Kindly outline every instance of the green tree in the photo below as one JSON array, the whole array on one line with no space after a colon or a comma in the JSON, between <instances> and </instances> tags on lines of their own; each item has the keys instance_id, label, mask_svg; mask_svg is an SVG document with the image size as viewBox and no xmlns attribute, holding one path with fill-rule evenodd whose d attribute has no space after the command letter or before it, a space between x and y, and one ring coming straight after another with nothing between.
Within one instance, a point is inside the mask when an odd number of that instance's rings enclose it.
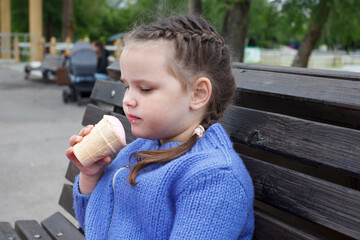
<instances>
[{"instance_id":1,"label":"green tree","mask_svg":"<svg viewBox=\"0 0 360 240\"><path fill-rule=\"evenodd\" d=\"M278 39L281 34L277 34L279 31L280 23L280 15L275 4L271 3L267 0L252 0L250 11L250 14L248 34L249 44L266 48L274 47L279 41Z\"/></svg>"},{"instance_id":2,"label":"green tree","mask_svg":"<svg viewBox=\"0 0 360 240\"><path fill-rule=\"evenodd\" d=\"M344 1L336 0L333 4L329 17L328 21L324 28L324 32L322 37L320 41L321 44L326 44L332 49L339 47L343 47L348 50L354 50L360 47L360 5L358 0L348 0Z\"/></svg>"},{"instance_id":3,"label":"green tree","mask_svg":"<svg viewBox=\"0 0 360 240\"><path fill-rule=\"evenodd\" d=\"M191 13L200 13L201 15L202 11L202 1L200 0L188 0L188 12Z\"/></svg>"},{"instance_id":4,"label":"green tree","mask_svg":"<svg viewBox=\"0 0 360 240\"><path fill-rule=\"evenodd\" d=\"M299 67L307 67L310 55L312 51L321 37L322 31L325 24L328 18L331 8L332 0L320 0L318 4L312 9L311 14L309 27L307 32L302 40L296 56L293 61L292 66Z\"/></svg>"},{"instance_id":5,"label":"green tree","mask_svg":"<svg viewBox=\"0 0 360 240\"><path fill-rule=\"evenodd\" d=\"M59 13L59 9L62 9L62 0L54 0L52 1L43 1L43 29L45 38L48 40L53 36L59 39L61 32L61 10ZM12 28L12 32L19 32L24 33L29 32L29 0L19 0L11 2L11 14Z\"/></svg>"},{"instance_id":6,"label":"green tree","mask_svg":"<svg viewBox=\"0 0 360 240\"><path fill-rule=\"evenodd\" d=\"M227 37L229 42L232 47L233 54L236 61L242 62L244 57L244 51L246 44L247 31L248 27L249 19L250 6L251 0L227 0L228 8L226 9L226 13L223 24L223 34Z\"/></svg>"},{"instance_id":7,"label":"green tree","mask_svg":"<svg viewBox=\"0 0 360 240\"><path fill-rule=\"evenodd\" d=\"M62 0L54 0L50 1L43 1L43 26L44 36L47 42L48 41L49 41L51 37L55 36L58 41L61 41L61 35L62 17L61 19L62 13Z\"/></svg>"},{"instance_id":8,"label":"green tree","mask_svg":"<svg viewBox=\"0 0 360 240\"><path fill-rule=\"evenodd\" d=\"M11 24L12 32L23 33L25 33L29 31L29 8L28 1L30 0L19 0L15 1L11 1Z\"/></svg>"}]
</instances>

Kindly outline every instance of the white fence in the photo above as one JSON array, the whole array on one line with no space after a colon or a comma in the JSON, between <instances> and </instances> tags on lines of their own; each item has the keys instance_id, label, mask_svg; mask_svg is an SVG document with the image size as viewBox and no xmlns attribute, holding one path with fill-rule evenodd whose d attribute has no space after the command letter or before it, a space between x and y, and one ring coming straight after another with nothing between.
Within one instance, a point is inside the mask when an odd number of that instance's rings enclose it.
<instances>
[{"instance_id":1,"label":"white fence","mask_svg":"<svg viewBox=\"0 0 360 240\"><path fill-rule=\"evenodd\" d=\"M35 54L37 50L37 46L34 46L33 52L31 54L30 49L30 38L33 38L35 42L37 42L36 35L31 35L28 33L0 33L0 53L3 54L9 54L11 58L11 56L13 56L18 53L20 55L28 55ZM19 50L14 47L17 43L19 47Z\"/></svg>"},{"instance_id":2,"label":"white fence","mask_svg":"<svg viewBox=\"0 0 360 240\"><path fill-rule=\"evenodd\" d=\"M345 65L360 65L360 51L347 53L348 52L340 50L336 51L329 51L313 50L309 60L308 68L334 68L339 67ZM248 61L245 57L245 62L262 64L269 65L287 66L291 66L292 63L298 51L293 49L287 48L283 48L281 49L258 49L258 57L251 57ZM254 52L254 49L249 50ZM253 61L257 59L259 61Z\"/></svg>"},{"instance_id":3,"label":"white fence","mask_svg":"<svg viewBox=\"0 0 360 240\"><path fill-rule=\"evenodd\" d=\"M41 55L48 52L51 54L59 54L63 51L71 51L73 44L68 38L66 42L56 42L56 38L51 38L50 42L45 42L45 38L41 38L39 41L34 37L27 33L0 33L0 53L2 58L7 59L14 59L18 62L22 60L28 61L29 60L28 56L36 56L37 50L41 50ZM117 59L120 54L123 47L123 43L121 39L117 39L114 43L114 45L106 45L105 48L114 54ZM31 39L38 43L34 45L32 50L30 40Z\"/></svg>"}]
</instances>

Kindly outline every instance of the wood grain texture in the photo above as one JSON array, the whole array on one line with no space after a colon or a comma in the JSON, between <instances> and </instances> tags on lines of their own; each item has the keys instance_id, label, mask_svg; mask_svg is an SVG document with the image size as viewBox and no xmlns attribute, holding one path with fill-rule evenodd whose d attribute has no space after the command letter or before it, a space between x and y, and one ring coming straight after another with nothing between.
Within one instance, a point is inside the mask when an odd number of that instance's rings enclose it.
<instances>
[{"instance_id":1,"label":"wood grain texture","mask_svg":"<svg viewBox=\"0 0 360 240\"><path fill-rule=\"evenodd\" d=\"M114 106L118 106L122 107L122 102L126 88L125 84L120 81L112 81L100 80L96 80L95 85L92 92L90 98L92 99L90 100L106 103Z\"/></svg>"},{"instance_id":2,"label":"wood grain texture","mask_svg":"<svg viewBox=\"0 0 360 240\"><path fill-rule=\"evenodd\" d=\"M60 197L59 201L59 205L62 207L69 213L74 217L75 217L75 213L73 209L73 185L68 184L64 184L63 187Z\"/></svg>"},{"instance_id":3,"label":"wood grain texture","mask_svg":"<svg viewBox=\"0 0 360 240\"><path fill-rule=\"evenodd\" d=\"M12 227L10 223L6 222L0 222L0 240L8 240L12 239L13 240L19 240L20 238Z\"/></svg>"},{"instance_id":4,"label":"wood grain texture","mask_svg":"<svg viewBox=\"0 0 360 240\"><path fill-rule=\"evenodd\" d=\"M73 240L84 240L85 236L71 223L61 214L61 213L57 212L56 213L52 215L44 220L43 220L41 224L43 227L52 238L56 240L70 239Z\"/></svg>"},{"instance_id":5,"label":"wood grain texture","mask_svg":"<svg viewBox=\"0 0 360 240\"><path fill-rule=\"evenodd\" d=\"M75 178L80 172L79 170L73 162L69 161L69 163L66 174L65 176L67 180L68 180L72 183L74 183L75 179Z\"/></svg>"},{"instance_id":6,"label":"wood grain texture","mask_svg":"<svg viewBox=\"0 0 360 240\"><path fill-rule=\"evenodd\" d=\"M103 115L110 115L112 111L108 109L105 109L101 107L97 106L93 104L88 104L86 107L82 122L82 125L85 126L90 125L94 125L98 122L103 118Z\"/></svg>"},{"instance_id":7,"label":"wood grain texture","mask_svg":"<svg viewBox=\"0 0 360 240\"><path fill-rule=\"evenodd\" d=\"M277 154L315 165L321 165L342 171L355 176L360 176L360 136L359 131L305 120L272 113L259 111L235 106L231 106L227 110L221 122L224 127L228 132L233 142L243 144L273 152Z\"/></svg>"},{"instance_id":8,"label":"wood grain texture","mask_svg":"<svg viewBox=\"0 0 360 240\"><path fill-rule=\"evenodd\" d=\"M112 63L112 64L107 67L107 71L110 78L110 79L115 80L119 80L121 75L120 69L120 65L119 60L117 60Z\"/></svg>"},{"instance_id":9,"label":"wood grain texture","mask_svg":"<svg viewBox=\"0 0 360 240\"><path fill-rule=\"evenodd\" d=\"M245 156L241 156L253 180L255 191L255 198L258 200L313 222L320 224L349 236L356 238L360 238L360 192L325 181L300 173L268 163L252 158Z\"/></svg>"},{"instance_id":10,"label":"wood grain texture","mask_svg":"<svg viewBox=\"0 0 360 240\"><path fill-rule=\"evenodd\" d=\"M236 105L248 108L282 114L304 119L340 126L356 129L360 129L360 111L355 109L350 109L337 106L328 105L318 102L312 102L305 99L300 99L271 95L264 93L249 91L245 89L238 89L235 98Z\"/></svg>"},{"instance_id":11,"label":"wood grain texture","mask_svg":"<svg viewBox=\"0 0 360 240\"><path fill-rule=\"evenodd\" d=\"M39 223L34 220L20 220L15 222L15 229L21 239L25 240L39 240L37 239L46 240L51 240L51 238L46 232L40 225Z\"/></svg>"},{"instance_id":12,"label":"wood grain texture","mask_svg":"<svg viewBox=\"0 0 360 240\"><path fill-rule=\"evenodd\" d=\"M293 67L279 66L273 66L269 65L253 64L241 63L235 62L237 63L233 63L233 68L241 70L252 70L268 72L275 72L287 74L295 74L299 75L312 76L328 78L332 78L342 80L347 80L360 81L360 76L358 73L345 71L331 70L314 69L308 68Z\"/></svg>"},{"instance_id":13,"label":"wood grain texture","mask_svg":"<svg viewBox=\"0 0 360 240\"><path fill-rule=\"evenodd\" d=\"M278 96L282 98L295 98L301 101L308 101L320 103L327 105L338 106L346 108L360 110L360 81L342 80L331 78L280 73L276 72L269 72L250 70L242 71L239 69L233 69L233 73L236 80L237 88L240 89L245 89L249 91L259 92Z\"/></svg>"},{"instance_id":14,"label":"wood grain texture","mask_svg":"<svg viewBox=\"0 0 360 240\"><path fill-rule=\"evenodd\" d=\"M265 240L263 239L270 240L289 239L304 240L314 240L321 239L316 236L310 234L287 224L276 219L268 215L260 210L255 210L255 228L253 238L253 240Z\"/></svg>"}]
</instances>

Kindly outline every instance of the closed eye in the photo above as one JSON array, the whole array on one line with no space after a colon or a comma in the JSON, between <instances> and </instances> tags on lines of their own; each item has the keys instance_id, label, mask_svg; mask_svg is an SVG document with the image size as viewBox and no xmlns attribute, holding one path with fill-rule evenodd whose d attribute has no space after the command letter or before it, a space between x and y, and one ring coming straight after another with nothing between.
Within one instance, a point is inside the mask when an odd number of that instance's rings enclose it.
<instances>
[{"instance_id":1,"label":"closed eye","mask_svg":"<svg viewBox=\"0 0 360 240\"><path fill-rule=\"evenodd\" d=\"M148 93L152 91L152 89L150 88L141 88L141 91L145 93Z\"/></svg>"}]
</instances>

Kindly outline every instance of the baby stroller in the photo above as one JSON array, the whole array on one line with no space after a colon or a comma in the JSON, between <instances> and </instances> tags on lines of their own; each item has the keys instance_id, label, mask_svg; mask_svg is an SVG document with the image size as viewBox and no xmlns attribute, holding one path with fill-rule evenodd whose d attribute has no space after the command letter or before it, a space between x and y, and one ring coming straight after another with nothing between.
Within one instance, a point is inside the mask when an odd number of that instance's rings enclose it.
<instances>
[{"instance_id":1,"label":"baby stroller","mask_svg":"<svg viewBox=\"0 0 360 240\"><path fill-rule=\"evenodd\" d=\"M67 103L70 101L76 101L80 106L81 102L81 99L85 97L89 97L93 88L95 81L94 73L96 72L97 64L97 57L95 52L91 44L87 42L76 42L73 47L71 53L69 65L69 73L70 85L69 83L70 92L65 89L63 91L63 102Z\"/></svg>"}]
</instances>

